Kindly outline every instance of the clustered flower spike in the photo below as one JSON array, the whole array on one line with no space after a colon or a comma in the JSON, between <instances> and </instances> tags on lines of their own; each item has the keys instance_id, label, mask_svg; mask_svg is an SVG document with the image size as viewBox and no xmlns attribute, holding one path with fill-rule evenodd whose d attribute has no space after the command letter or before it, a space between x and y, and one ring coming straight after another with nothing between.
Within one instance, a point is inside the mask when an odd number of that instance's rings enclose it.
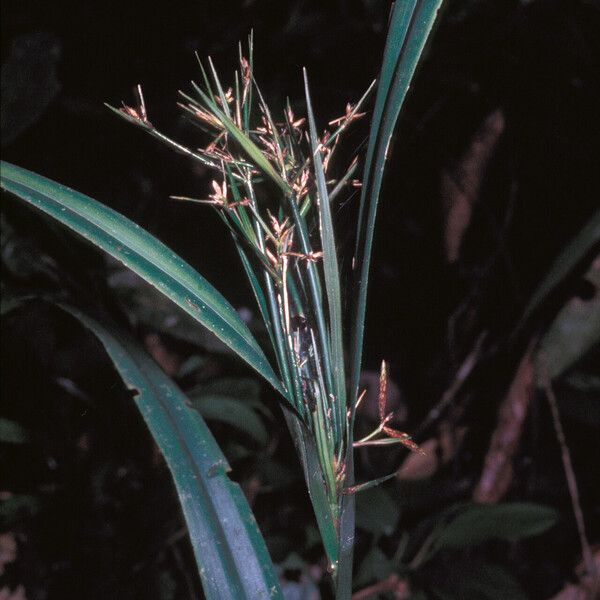
<instances>
[{"instance_id":1,"label":"clustered flower spike","mask_svg":"<svg viewBox=\"0 0 600 600\"><path fill-rule=\"evenodd\" d=\"M378 401L378 409L380 422L378 427L372 432L359 441L354 442L354 447L384 445L388 444L394 440L403 445L411 450L425 454L423 450L412 440L410 435L392 428L388 424L394 417L394 413L390 412L386 414L387 394L387 385L388 379L386 362L382 361L380 373ZM357 408L364 397L365 392L363 392L357 402ZM385 433L388 437L386 438L376 437L381 433Z\"/></svg>"}]
</instances>

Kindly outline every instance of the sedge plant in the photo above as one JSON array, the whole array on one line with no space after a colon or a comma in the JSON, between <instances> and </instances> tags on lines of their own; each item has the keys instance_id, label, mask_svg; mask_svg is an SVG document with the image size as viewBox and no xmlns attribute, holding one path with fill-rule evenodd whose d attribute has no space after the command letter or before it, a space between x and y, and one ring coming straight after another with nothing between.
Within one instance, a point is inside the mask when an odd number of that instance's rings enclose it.
<instances>
[{"instance_id":1,"label":"sedge plant","mask_svg":"<svg viewBox=\"0 0 600 600\"><path fill-rule=\"evenodd\" d=\"M208 205L216 211L233 238L267 330L279 372L287 419L298 449L332 573L336 574L339 558L340 519L344 495L354 493L365 486L347 486L347 453L351 446L399 442L416 449L409 436L386 425L393 415L381 412L381 424L372 434L355 443L351 436L353 408L358 399L348 393L347 386L341 278L331 209L348 188L361 187L355 176L359 160L356 156L337 179L331 173L336 150L345 131L366 113L361 112L375 82L355 104L347 103L344 115L329 122L329 128L318 135L306 72L303 77L308 118L295 116L289 101L279 120L268 107L253 74L252 37L247 59L239 49L239 68L233 76L234 86L224 87L210 57L207 70L199 60L203 85L192 83L193 93L180 92L180 108L209 136L207 146L191 151L157 130L150 121L141 86L136 88L137 100L135 107L124 105L119 109L109 107L125 119L217 172L206 198L171 197L176 200ZM385 368L382 368L381 399L385 402Z\"/></svg>"},{"instance_id":2,"label":"sedge plant","mask_svg":"<svg viewBox=\"0 0 600 600\"><path fill-rule=\"evenodd\" d=\"M394 6L372 118L362 184L358 180L359 156L341 169L335 162L342 135L366 113L365 106L375 82L355 104L347 104L343 116L330 121L325 132L317 129L306 70L303 74L307 116L297 116L289 102L279 114L270 109L255 81L251 35L245 57L240 46L239 64L228 87L224 85L211 60L200 66L201 81L180 94L179 106L192 123L205 133L206 141L201 148L188 148L159 131L149 116L141 86L137 86L137 103L112 109L128 121L215 172L209 191L194 198L174 196L174 200L206 205L215 210L232 237L267 331L272 352L265 352L222 296L176 255L127 219L94 201L11 165L3 165L2 187L71 227L137 272L223 340L277 390L302 466L338 598L347 600L351 594L355 494L381 480L357 484L354 479L353 450L356 446L400 443L417 450L409 436L388 426L391 416L385 412L385 363L380 377L380 427L361 440L354 441L353 425L360 394L359 383L368 275L377 203L389 144L402 103L441 0L407 0ZM203 557L208 539L203 539L196 555L207 597L277 597L279 593L269 574L260 594L241 576L239 588L228 588L219 553L211 562ZM348 191L361 186L356 242L348 279L341 275L333 208ZM199 516L190 503L190 494L183 491L173 463L169 465L174 474L189 529L202 538L204 528L192 526ZM343 311L342 296L348 296L350 311ZM221 518L218 504L213 496L211 509ZM161 445L169 463L170 444ZM237 496L233 504L247 511ZM230 552L236 554L235 541L230 540ZM239 574L240 560L230 567ZM350 287L341 289L344 280L350 279ZM275 366L268 361L267 354L274 355ZM168 412L168 397L160 406ZM264 543L258 551L264 560ZM153 435L159 436L148 419Z\"/></svg>"}]
</instances>

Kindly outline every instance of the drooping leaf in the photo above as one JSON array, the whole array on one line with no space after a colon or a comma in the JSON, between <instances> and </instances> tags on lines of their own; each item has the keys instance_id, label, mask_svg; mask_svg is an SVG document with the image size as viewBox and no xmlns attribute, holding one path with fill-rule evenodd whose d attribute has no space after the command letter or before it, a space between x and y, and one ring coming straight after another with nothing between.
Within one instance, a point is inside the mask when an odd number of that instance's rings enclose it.
<instances>
[{"instance_id":1,"label":"drooping leaf","mask_svg":"<svg viewBox=\"0 0 600 600\"><path fill-rule=\"evenodd\" d=\"M592 297L588 299L576 297L569 300L559 312L540 342L538 349L538 354L542 362L541 369L545 369L548 373L540 372L540 376L542 380L547 376L553 379L559 376L580 359L600 340L600 256L597 256L584 278L592 285L593 293Z\"/></svg>"},{"instance_id":2,"label":"drooping leaf","mask_svg":"<svg viewBox=\"0 0 600 600\"><path fill-rule=\"evenodd\" d=\"M142 324L153 330L201 348L211 353L220 353L229 352L230 348L212 333L204 327L198 327L196 319L180 309L167 297L131 270L109 256L111 260L107 260L109 271L107 282L109 286L114 293L133 324Z\"/></svg>"},{"instance_id":3,"label":"drooping leaf","mask_svg":"<svg viewBox=\"0 0 600 600\"><path fill-rule=\"evenodd\" d=\"M580 231L564 248L551 267L549 271L537 288L530 300L524 312L517 329L519 329L542 302L562 281L577 265L600 240L600 211L597 211Z\"/></svg>"},{"instance_id":4,"label":"drooping leaf","mask_svg":"<svg viewBox=\"0 0 600 600\"><path fill-rule=\"evenodd\" d=\"M496 505L469 505L463 510L442 529L433 544L432 549L432 554L442 549L460 548L477 545L493 539L513 541L537 535L547 530L556 523L558 516L555 510L545 506L529 503L507 503Z\"/></svg>"},{"instance_id":5,"label":"drooping leaf","mask_svg":"<svg viewBox=\"0 0 600 600\"><path fill-rule=\"evenodd\" d=\"M220 293L182 259L149 233L122 215L87 196L36 174L11 164L2 162L1 169L1 187L56 219L111 255L149 282L186 312L210 330L272 384L282 395L288 396L253 336L234 309Z\"/></svg>"},{"instance_id":6,"label":"drooping leaf","mask_svg":"<svg viewBox=\"0 0 600 600\"><path fill-rule=\"evenodd\" d=\"M408 0L395 3L391 17L370 131L361 195L354 261L355 280L351 323L352 327L350 353L351 360L350 391L354 401L356 397L361 366L368 279L377 205L383 179L383 173L391 139L400 110L409 88L411 80L435 19L442 0Z\"/></svg>"},{"instance_id":7,"label":"drooping leaf","mask_svg":"<svg viewBox=\"0 0 600 600\"><path fill-rule=\"evenodd\" d=\"M206 597L211 600L245 600L282 598L273 567L255 520L239 486L228 478L229 465L198 412L191 408L186 397L135 342L111 327L103 325L76 309L61 305L96 335L105 348L126 385L134 394L134 399L155 441L162 451L175 483L190 536Z\"/></svg>"}]
</instances>

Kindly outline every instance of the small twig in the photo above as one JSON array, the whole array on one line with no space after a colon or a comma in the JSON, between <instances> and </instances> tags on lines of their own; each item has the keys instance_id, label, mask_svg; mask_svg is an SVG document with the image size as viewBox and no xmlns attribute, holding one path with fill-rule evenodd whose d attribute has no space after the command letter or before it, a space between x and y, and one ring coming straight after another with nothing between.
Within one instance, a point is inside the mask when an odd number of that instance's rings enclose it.
<instances>
[{"instance_id":1,"label":"small twig","mask_svg":"<svg viewBox=\"0 0 600 600\"><path fill-rule=\"evenodd\" d=\"M428 560L430 551L434 543L441 528L445 526L445 523L439 522L429 534L409 564L409 567L412 571L417 569Z\"/></svg>"},{"instance_id":2,"label":"small twig","mask_svg":"<svg viewBox=\"0 0 600 600\"><path fill-rule=\"evenodd\" d=\"M413 436L416 438L431 426L441 415L446 408L451 404L466 380L470 375L477 364L481 355L482 346L488 332L483 332L478 338L473 349L466 358L461 366L458 370L451 384L443 394L439 402L431 409L426 417Z\"/></svg>"},{"instance_id":3,"label":"small twig","mask_svg":"<svg viewBox=\"0 0 600 600\"><path fill-rule=\"evenodd\" d=\"M399 588L399 586L406 584L397 574L393 573L384 580L358 591L352 595L352 600L365 600L371 597L384 592L394 591Z\"/></svg>"},{"instance_id":4,"label":"small twig","mask_svg":"<svg viewBox=\"0 0 600 600\"><path fill-rule=\"evenodd\" d=\"M539 364L540 374L546 397L550 407L557 440L560 446L563 466L579 535L583 558L586 569L592 580L592 591L597 591L600 582L596 566L585 530L585 523L580 501L578 487L563 429L557 403L548 372L545 355L539 354Z\"/></svg>"}]
</instances>

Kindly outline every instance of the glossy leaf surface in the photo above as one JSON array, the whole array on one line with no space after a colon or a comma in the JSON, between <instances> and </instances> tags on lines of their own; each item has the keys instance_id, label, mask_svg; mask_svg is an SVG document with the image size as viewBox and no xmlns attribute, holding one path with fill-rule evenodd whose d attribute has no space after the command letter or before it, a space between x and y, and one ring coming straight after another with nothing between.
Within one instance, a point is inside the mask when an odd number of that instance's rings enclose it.
<instances>
[{"instance_id":1,"label":"glossy leaf surface","mask_svg":"<svg viewBox=\"0 0 600 600\"><path fill-rule=\"evenodd\" d=\"M258 529L255 519L239 486L230 480L228 474L230 467L199 413L190 407L187 398L142 349L132 340L111 327L104 326L72 307L60 306L78 319L96 335L105 348L126 385L133 393L135 401L155 441L162 451L175 483L193 547L206 598L210 600L265 600L282 598L277 579L263 539Z\"/></svg>"},{"instance_id":2,"label":"glossy leaf surface","mask_svg":"<svg viewBox=\"0 0 600 600\"><path fill-rule=\"evenodd\" d=\"M285 396L285 391L258 344L235 310L220 293L180 257L145 230L119 213L81 193L12 164L2 162L1 173L1 187L56 219L114 257L155 287L191 316L210 330L257 371Z\"/></svg>"},{"instance_id":3,"label":"glossy leaf surface","mask_svg":"<svg viewBox=\"0 0 600 600\"><path fill-rule=\"evenodd\" d=\"M379 196L383 180L383 174L389 147L399 113L409 88L411 80L435 19L442 0L406 0L395 4L392 12L372 120L364 172L354 260L355 282L352 317L350 393L356 398L362 355L368 279L375 221Z\"/></svg>"}]
</instances>

